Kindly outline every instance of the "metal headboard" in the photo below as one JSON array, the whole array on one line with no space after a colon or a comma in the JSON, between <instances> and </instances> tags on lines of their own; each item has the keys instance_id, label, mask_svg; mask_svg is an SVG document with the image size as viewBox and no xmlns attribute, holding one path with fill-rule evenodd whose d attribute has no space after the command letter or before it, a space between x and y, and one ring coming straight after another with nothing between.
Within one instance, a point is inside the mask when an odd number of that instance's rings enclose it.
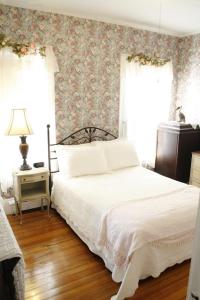
<instances>
[{"instance_id":1,"label":"metal headboard","mask_svg":"<svg viewBox=\"0 0 200 300\"><path fill-rule=\"evenodd\" d=\"M50 143L50 126L48 123L47 127L47 131L48 151L48 165L50 177L50 190L51 192L52 182L52 173L56 173L60 171L58 170L52 171L52 167L51 164L52 160L56 159L57 161L57 157L52 157L52 155L51 154L56 152L55 150L51 150L53 146L60 145L76 145L80 144L89 143L93 141L105 141L114 139L118 138L116 136L103 129L96 127L86 127L76 131L73 133L69 135L57 143L53 144Z\"/></svg>"}]
</instances>

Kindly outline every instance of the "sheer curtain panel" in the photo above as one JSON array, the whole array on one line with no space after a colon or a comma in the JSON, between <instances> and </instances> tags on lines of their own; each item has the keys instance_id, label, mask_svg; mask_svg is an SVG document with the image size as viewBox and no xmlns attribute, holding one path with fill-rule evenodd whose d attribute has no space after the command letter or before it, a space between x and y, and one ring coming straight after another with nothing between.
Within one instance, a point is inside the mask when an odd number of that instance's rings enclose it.
<instances>
[{"instance_id":1,"label":"sheer curtain panel","mask_svg":"<svg viewBox=\"0 0 200 300\"><path fill-rule=\"evenodd\" d=\"M161 67L145 65L141 65L136 62L127 62L127 55L122 55L121 60L121 84L119 132L121 137L125 137L134 142L141 162L146 165L150 165L153 169L155 163L156 141L156 136L157 128L159 123L168 120L171 101L171 86L173 77L171 62Z\"/></svg>"},{"instance_id":2,"label":"sheer curtain panel","mask_svg":"<svg viewBox=\"0 0 200 300\"><path fill-rule=\"evenodd\" d=\"M52 140L55 139L55 100L54 73L58 71L57 62L51 47L47 47L45 58L39 55L27 55L20 58L12 52L10 48L5 48L0 50L0 146L0 177L1 189L5 194L12 183L12 170L18 168L22 162L22 158L19 151L19 145L20 141L19 137L9 136L5 136L5 131L9 123L11 110L13 108L26 108L29 120L33 131L33 135L27 137L27 141L29 145L28 163L31 164L36 161L47 161L47 151L46 128L46 123L51 125Z\"/></svg>"}]
</instances>

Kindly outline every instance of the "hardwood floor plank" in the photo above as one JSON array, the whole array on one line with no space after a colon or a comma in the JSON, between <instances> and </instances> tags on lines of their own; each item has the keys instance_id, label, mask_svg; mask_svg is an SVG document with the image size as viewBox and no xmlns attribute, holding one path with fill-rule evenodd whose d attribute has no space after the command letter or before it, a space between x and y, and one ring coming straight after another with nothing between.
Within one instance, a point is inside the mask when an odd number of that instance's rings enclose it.
<instances>
[{"instance_id":1,"label":"hardwood floor plank","mask_svg":"<svg viewBox=\"0 0 200 300\"><path fill-rule=\"evenodd\" d=\"M19 225L19 220L14 216L9 216L9 220L21 248L23 252L26 264L25 279L26 285L25 300L108 300L112 295L116 294L120 285L112 281L110 272L106 269L102 260L98 257L90 252L87 247L67 225L63 219L52 209L50 218L46 215L46 211L35 210L23 213L23 224ZM134 296L129 299L135 300L153 300L157 299L168 300L185 300L186 296L190 263L188 261L168 269L157 278L150 278L140 281L139 287Z\"/></svg>"}]
</instances>

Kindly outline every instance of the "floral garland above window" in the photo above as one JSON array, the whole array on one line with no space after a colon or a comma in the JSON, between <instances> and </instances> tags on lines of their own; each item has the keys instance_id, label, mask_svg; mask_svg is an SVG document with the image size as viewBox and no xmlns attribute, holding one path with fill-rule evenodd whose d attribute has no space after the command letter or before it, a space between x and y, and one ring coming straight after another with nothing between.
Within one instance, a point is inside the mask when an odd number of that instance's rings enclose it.
<instances>
[{"instance_id":1,"label":"floral garland above window","mask_svg":"<svg viewBox=\"0 0 200 300\"><path fill-rule=\"evenodd\" d=\"M20 43L11 41L10 39L5 36L5 34L0 34L0 50L6 47L8 47L12 48L12 52L19 56L20 57L31 54L32 55L40 54L42 57L46 56L45 51L46 53L46 47L35 47L37 46L33 43Z\"/></svg>"},{"instance_id":2,"label":"floral garland above window","mask_svg":"<svg viewBox=\"0 0 200 300\"><path fill-rule=\"evenodd\" d=\"M135 61L133 62L137 62L142 65L147 65L159 67L164 65L171 60L166 59L163 59L159 57L158 58L155 54L153 57L150 57L144 54L140 53L138 54L133 54L127 57L128 62Z\"/></svg>"}]
</instances>

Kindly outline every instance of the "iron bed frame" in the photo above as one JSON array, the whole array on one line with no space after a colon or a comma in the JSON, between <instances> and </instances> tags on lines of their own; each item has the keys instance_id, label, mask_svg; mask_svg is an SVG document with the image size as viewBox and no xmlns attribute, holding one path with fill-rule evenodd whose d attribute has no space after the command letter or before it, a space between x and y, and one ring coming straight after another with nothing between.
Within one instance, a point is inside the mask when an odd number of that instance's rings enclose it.
<instances>
[{"instance_id":1,"label":"iron bed frame","mask_svg":"<svg viewBox=\"0 0 200 300\"><path fill-rule=\"evenodd\" d=\"M48 159L49 179L49 184L50 192L51 194L52 182L52 173L56 173L59 172L59 167L57 170L53 170L52 172L52 168L51 164L52 160L57 160L57 156L52 157L52 153L56 154L56 150L51 150L51 147L58 145L75 145L87 143L90 143L94 141L106 141L114 139L118 138L117 137L111 133L103 129L96 127L85 127L78 130L69 135L68 135L63 139L56 143L52 144L50 142L50 126L48 123L47 128L47 133L48 153Z\"/></svg>"}]
</instances>

